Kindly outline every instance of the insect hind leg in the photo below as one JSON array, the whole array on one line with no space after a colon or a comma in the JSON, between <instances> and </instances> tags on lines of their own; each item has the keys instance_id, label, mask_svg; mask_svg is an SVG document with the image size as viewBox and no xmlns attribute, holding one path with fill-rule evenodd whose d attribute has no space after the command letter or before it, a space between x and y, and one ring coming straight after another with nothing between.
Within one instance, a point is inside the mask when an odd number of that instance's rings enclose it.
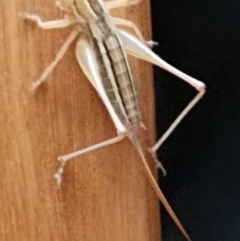
<instances>
[{"instance_id":1,"label":"insect hind leg","mask_svg":"<svg viewBox=\"0 0 240 241\"><path fill-rule=\"evenodd\" d=\"M128 54L148 62L157 66L165 70L178 77L183 81L189 84L196 89L198 93L195 97L180 114L165 133L160 139L150 150L156 161L155 153L163 143L169 136L174 130L182 120L203 96L205 92L205 85L204 83L189 76L177 69L172 66L158 56L152 51L148 48L138 39L132 35L120 29L118 33L123 43L124 48Z\"/></svg>"},{"instance_id":2,"label":"insect hind leg","mask_svg":"<svg viewBox=\"0 0 240 241\"><path fill-rule=\"evenodd\" d=\"M157 150L161 147L164 142L171 134L180 123L183 119L196 104L202 97L205 93L205 88L204 83L201 88L198 89L199 92L195 97L184 109L171 125L168 129L159 140L152 148L149 148L149 151L152 155L155 161L156 162L160 164L161 169L163 170L163 174L166 174L166 172L164 168L162 169L162 167L161 162L158 161L156 155Z\"/></svg>"}]
</instances>

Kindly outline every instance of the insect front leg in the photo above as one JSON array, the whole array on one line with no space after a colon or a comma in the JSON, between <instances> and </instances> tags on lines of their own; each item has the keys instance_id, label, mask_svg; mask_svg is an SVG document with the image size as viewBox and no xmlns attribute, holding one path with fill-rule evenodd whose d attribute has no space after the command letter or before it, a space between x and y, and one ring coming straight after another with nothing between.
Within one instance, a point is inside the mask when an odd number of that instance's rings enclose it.
<instances>
[{"instance_id":1,"label":"insect front leg","mask_svg":"<svg viewBox=\"0 0 240 241\"><path fill-rule=\"evenodd\" d=\"M150 151L156 160L156 152L163 143L169 136L182 120L195 105L201 99L205 92L205 84L189 76L170 65L163 60L131 34L121 30L119 30L119 35L123 43L123 45L127 53L133 56L146 61L162 68L183 80L188 83L196 89L198 93L195 97L180 114L160 139L150 150Z\"/></svg>"},{"instance_id":2,"label":"insect front leg","mask_svg":"<svg viewBox=\"0 0 240 241\"><path fill-rule=\"evenodd\" d=\"M115 9L120 7L124 7L132 5L136 5L142 1L143 0L118 0L114 1L110 1L105 3L106 7L110 10Z\"/></svg>"},{"instance_id":3,"label":"insect front leg","mask_svg":"<svg viewBox=\"0 0 240 241\"><path fill-rule=\"evenodd\" d=\"M77 22L76 21L75 19L66 18L57 20L47 21L42 21L42 20L39 16L35 14L25 13L21 14L20 12L19 16L23 18L34 22L42 29L55 29L64 28L69 26Z\"/></svg>"},{"instance_id":4,"label":"insect front leg","mask_svg":"<svg viewBox=\"0 0 240 241\"><path fill-rule=\"evenodd\" d=\"M158 45L158 43L152 40L149 41L145 40L145 39L141 33L141 32L137 26L136 25L136 24L128 20L123 19L119 18L113 18L113 22L117 25L119 25L127 27L133 29L134 32L139 39L149 47L151 48L157 45Z\"/></svg>"},{"instance_id":5,"label":"insect front leg","mask_svg":"<svg viewBox=\"0 0 240 241\"><path fill-rule=\"evenodd\" d=\"M62 179L62 174L64 170L64 167L68 161L79 156L107 146L111 145L120 141L125 137L127 133L127 129L122 123L115 111L102 85L102 82L99 73L98 67L93 50L92 50L90 45L84 40L79 40L76 47L76 56L80 66L85 74L100 96L110 115L113 121L117 131L117 137L113 138L91 146L75 152L59 157L58 160L62 163L58 169L57 173L55 175L56 180L57 178L57 183L60 184Z\"/></svg>"}]
</instances>

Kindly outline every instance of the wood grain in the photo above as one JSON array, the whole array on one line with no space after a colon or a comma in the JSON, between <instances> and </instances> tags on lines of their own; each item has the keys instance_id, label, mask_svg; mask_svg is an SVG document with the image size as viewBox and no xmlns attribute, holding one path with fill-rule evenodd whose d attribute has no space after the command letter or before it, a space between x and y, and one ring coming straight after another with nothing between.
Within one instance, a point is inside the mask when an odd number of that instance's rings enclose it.
<instances>
[{"instance_id":1,"label":"wood grain","mask_svg":"<svg viewBox=\"0 0 240 241\"><path fill-rule=\"evenodd\" d=\"M2 45L0 59L0 134L0 158L1 162L0 173L0 240L5 241L71 241L113 241L156 241L160 239L159 226L159 210L157 198L146 177L138 155L134 148L127 139L115 145L91 153L69 163L66 167L62 187L58 189L53 177L58 165L56 157L115 136L116 132L107 112L96 93L83 74L76 61L74 43L49 78L47 82L32 95L29 90L31 83L39 76L41 72L53 59L55 54L70 32L70 28L61 30L41 30L31 23L24 21L17 16L19 12L28 12L37 13L45 20L58 19L64 15L56 8L53 1L27 0L10 1L0 1L0 37ZM152 76L152 70L150 65L139 60L130 58L138 90L143 119L148 131L142 133L142 145L145 149L154 143L154 110ZM137 6L115 11L114 15L123 17L137 23L146 38L150 38L150 6L148 0L144 0ZM153 167L153 163L149 155L145 152L151 166Z\"/></svg>"}]
</instances>

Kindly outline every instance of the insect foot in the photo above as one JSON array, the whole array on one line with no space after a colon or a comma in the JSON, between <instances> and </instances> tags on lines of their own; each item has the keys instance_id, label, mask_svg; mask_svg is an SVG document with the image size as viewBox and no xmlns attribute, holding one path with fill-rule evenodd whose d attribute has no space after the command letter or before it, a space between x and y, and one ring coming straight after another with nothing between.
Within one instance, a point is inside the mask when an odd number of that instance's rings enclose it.
<instances>
[{"instance_id":1,"label":"insect foot","mask_svg":"<svg viewBox=\"0 0 240 241\"><path fill-rule=\"evenodd\" d=\"M58 185L60 185L62 181L62 175L64 171L65 162L61 160L57 159L60 161L61 161L61 165L59 167L57 171L54 175L54 177L56 180Z\"/></svg>"},{"instance_id":2,"label":"insect foot","mask_svg":"<svg viewBox=\"0 0 240 241\"><path fill-rule=\"evenodd\" d=\"M32 84L30 88L31 91L33 91L39 87L43 81L39 79L34 82Z\"/></svg>"},{"instance_id":3,"label":"insect foot","mask_svg":"<svg viewBox=\"0 0 240 241\"><path fill-rule=\"evenodd\" d=\"M33 21L37 23L39 26L39 22L40 23L42 22L41 18L37 15L36 14L24 13L18 13L18 16L24 19Z\"/></svg>"},{"instance_id":4,"label":"insect foot","mask_svg":"<svg viewBox=\"0 0 240 241\"><path fill-rule=\"evenodd\" d=\"M151 41L147 41L146 44L148 47L152 49L154 47L159 45L158 42L150 40Z\"/></svg>"},{"instance_id":5,"label":"insect foot","mask_svg":"<svg viewBox=\"0 0 240 241\"><path fill-rule=\"evenodd\" d=\"M155 163L156 167L156 168L160 168L162 171L164 178L167 174L166 169L164 167L161 162L157 159L156 152L151 149L153 148L148 148L149 153L150 152L153 159Z\"/></svg>"}]
</instances>

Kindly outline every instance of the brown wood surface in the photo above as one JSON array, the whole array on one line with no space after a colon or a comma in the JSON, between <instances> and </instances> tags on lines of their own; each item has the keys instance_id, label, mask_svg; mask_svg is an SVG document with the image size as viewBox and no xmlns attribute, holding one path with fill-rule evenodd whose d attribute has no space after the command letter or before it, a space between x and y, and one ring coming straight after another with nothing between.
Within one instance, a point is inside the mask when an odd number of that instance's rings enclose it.
<instances>
[{"instance_id":1,"label":"brown wood surface","mask_svg":"<svg viewBox=\"0 0 240 241\"><path fill-rule=\"evenodd\" d=\"M0 40L1 44L0 65L0 196L0 241L7 241L97 241L156 241L160 239L159 226L159 211L157 198L147 179L137 152L127 139L113 146L108 147L83 156L71 162L66 167L62 187L58 189L53 175L58 167L57 156L65 154L115 136L116 132L108 114L95 91L84 76L75 59L74 43L43 86L33 94L28 91L32 82L53 59L55 54L70 32L70 28L59 30L41 30L31 23L24 21L17 16L19 12L28 12L37 13L45 20L58 19L64 15L55 6L55 1L28 0L8 1L2 0L0 4ZM148 64L136 59L130 58L137 87L139 91L139 98L144 122L148 130L142 133L142 145L145 149L154 143L154 110L152 76L152 67ZM149 0L144 0L137 6L119 10L113 12L115 16L121 16L137 23L146 38L150 38L150 7ZM154 165L149 155L145 152L152 169Z\"/></svg>"}]
</instances>

